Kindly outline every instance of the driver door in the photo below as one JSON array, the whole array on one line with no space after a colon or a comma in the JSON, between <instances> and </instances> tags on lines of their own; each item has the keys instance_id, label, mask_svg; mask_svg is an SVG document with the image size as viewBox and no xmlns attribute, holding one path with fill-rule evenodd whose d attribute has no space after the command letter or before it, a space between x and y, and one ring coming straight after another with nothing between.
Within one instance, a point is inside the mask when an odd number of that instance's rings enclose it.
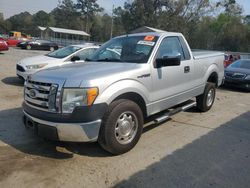
<instances>
[{"instance_id":1,"label":"driver door","mask_svg":"<svg viewBox=\"0 0 250 188\"><path fill-rule=\"evenodd\" d=\"M152 97L154 101L155 105L155 111L160 111L165 109L184 101L182 100L186 97L185 94L190 88L189 83L191 79L191 75L193 68L192 61L190 57L186 57L179 38L178 36L174 37L167 37L163 39L159 47L155 58L161 58L168 55L179 53L181 54L181 62L179 66L168 66L157 68L153 65L152 69L153 87L153 95Z\"/></svg>"}]
</instances>

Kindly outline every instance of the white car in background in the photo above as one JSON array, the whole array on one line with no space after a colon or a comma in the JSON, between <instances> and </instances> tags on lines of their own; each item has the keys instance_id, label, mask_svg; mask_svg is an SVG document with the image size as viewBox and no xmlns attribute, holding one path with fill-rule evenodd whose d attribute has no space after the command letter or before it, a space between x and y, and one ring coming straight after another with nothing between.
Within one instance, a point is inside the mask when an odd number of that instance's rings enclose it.
<instances>
[{"instance_id":1,"label":"white car in background","mask_svg":"<svg viewBox=\"0 0 250 188\"><path fill-rule=\"evenodd\" d=\"M63 65L75 63L81 63L85 61L85 59L90 57L99 47L98 45L89 44L85 44L83 45L71 45L49 53L45 55L42 55L23 59L19 62L17 63L16 68L16 73L18 77L23 79L26 80L27 76L31 75L40 70Z\"/></svg>"}]
</instances>

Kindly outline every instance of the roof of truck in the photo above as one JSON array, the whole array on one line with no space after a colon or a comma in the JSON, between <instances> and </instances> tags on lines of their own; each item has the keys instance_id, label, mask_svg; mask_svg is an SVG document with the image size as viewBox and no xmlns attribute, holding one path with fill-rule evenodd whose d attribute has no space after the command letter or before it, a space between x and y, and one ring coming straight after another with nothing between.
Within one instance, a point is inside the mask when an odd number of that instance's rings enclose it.
<instances>
[{"instance_id":1,"label":"roof of truck","mask_svg":"<svg viewBox=\"0 0 250 188\"><path fill-rule=\"evenodd\" d=\"M151 27L145 26L143 26L141 27L129 32L129 34L139 33L148 32L166 32L166 31L159 29Z\"/></svg>"},{"instance_id":2,"label":"roof of truck","mask_svg":"<svg viewBox=\"0 0 250 188\"><path fill-rule=\"evenodd\" d=\"M157 36L159 37L165 35L182 35L181 33L173 32L162 31L160 32L145 32L141 33L129 34L121 36L119 37L130 36Z\"/></svg>"},{"instance_id":3,"label":"roof of truck","mask_svg":"<svg viewBox=\"0 0 250 188\"><path fill-rule=\"evenodd\" d=\"M97 47L95 48L101 47L99 45L92 43L88 43L84 44L80 44L72 45L69 46L74 46L82 48L89 47L95 47L93 48Z\"/></svg>"}]
</instances>

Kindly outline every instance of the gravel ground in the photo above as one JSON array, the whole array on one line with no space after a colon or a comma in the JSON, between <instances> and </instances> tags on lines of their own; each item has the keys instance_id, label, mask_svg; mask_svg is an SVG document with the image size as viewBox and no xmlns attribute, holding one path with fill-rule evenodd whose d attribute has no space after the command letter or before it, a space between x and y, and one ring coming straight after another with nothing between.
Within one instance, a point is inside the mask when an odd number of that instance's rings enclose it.
<instances>
[{"instance_id":1,"label":"gravel ground","mask_svg":"<svg viewBox=\"0 0 250 188\"><path fill-rule=\"evenodd\" d=\"M250 181L250 94L242 91L224 89L218 89L215 103L212 109L206 113L199 113L194 109L177 114L169 121L156 126L152 123L148 123L138 144L131 152L118 156L112 156L100 148L97 143L82 143L84 144L51 142L40 139L31 133L26 131L22 123L22 111L21 107L23 88L22 82L15 76L15 63L22 58L47 53L42 51L29 51L10 48L8 52L0 53L0 187L17 187L21 188L36 187L169 187L193 187L233 187L242 188L249 187Z\"/></svg>"}]
</instances>

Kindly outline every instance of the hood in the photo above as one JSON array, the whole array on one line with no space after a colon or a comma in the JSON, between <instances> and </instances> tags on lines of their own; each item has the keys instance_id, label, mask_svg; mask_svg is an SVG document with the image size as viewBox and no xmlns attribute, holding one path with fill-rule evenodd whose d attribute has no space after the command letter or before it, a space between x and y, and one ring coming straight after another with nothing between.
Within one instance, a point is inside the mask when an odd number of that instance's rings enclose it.
<instances>
[{"instance_id":1,"label":"hood","mask_svg":"<svg viewBox=\"0 0 250 188\"><path fill-rule=\"evenodd\" d=\"M50 63L56 61L56 62L58 61L62 61L62 59L52 58L54 57L50 57L43 55L39 55L41 56L38 56L26 58L20 61L18 64L25 66L30 65L41 64L46 63Z\"/></svg>"},{"instance_id":2,"label":"hood","mask_svg":"<svg viewBox=\"0 0 250 188\"><path fill-rule=\"evenodd\" d=\"M65 82L65 87L78 87L82 86L86 87L91 85L92 84L96 83L95 80L97 80L105 82L105 80L112 80L114 83L116 79L122 79L126 77L128 77L129 72L137 71L140 66L140 64L132 63L126 63L94 62L86 62L82 64L74 64L66 65L59 67L55 67L44 70L42 70L38 72L33 75L33 79L41 78L53 80L64 80Z\"/></svg>"},{"instance_id":3,"label":"hood","mask_svg":"<svg viewBox=\"0 0 250 188\"><path fill-rule=\"evenodd\" d=\"M250 74L250 69L238 68L227 67L225 70L225 72L239 73L246 74Z\"/></svg>"}]
</instances>

